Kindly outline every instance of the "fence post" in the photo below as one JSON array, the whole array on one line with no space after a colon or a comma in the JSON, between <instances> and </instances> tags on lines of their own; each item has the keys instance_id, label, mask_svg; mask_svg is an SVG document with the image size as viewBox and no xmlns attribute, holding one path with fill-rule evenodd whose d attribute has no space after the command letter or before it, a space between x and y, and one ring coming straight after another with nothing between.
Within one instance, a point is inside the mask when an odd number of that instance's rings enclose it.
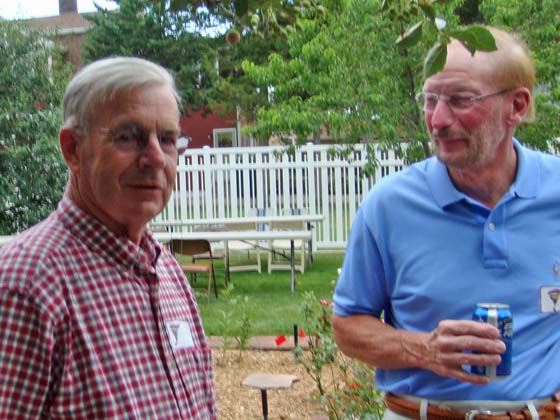
<instances>
[{"instance_id":1,"label":"fence post","mask_svg":"<svg viewBox=\"0 0 560 420\"><path fill-rule=\"evenodd\" d=\"M214 218L213 207L213 199L214 195L213 180L213 172L214 168L212 164L212 152L210 147L206 145L203 148L203 155L202 170L203 174L204 196L204 203L205 208L204 217L209 218Z\"/></svg>"},{"instance_id":2,"label":"fence post","mask_svg":"<svg viewBox=\"0 0 560 420\"><path fill-rule=\"evenodd\" d=\"M316 170L317 168L315 156L315 148L313 142L307 142L304 148L307 156L307 164L306 187L307 185L306 194L306 201L310 214L314 214L318 213L317 208L317 199L316 192L318 177ZM319 230L319 224L316 224L312 232L312 251L317 252L317 238Z\"/></svg>"}]
</instances>

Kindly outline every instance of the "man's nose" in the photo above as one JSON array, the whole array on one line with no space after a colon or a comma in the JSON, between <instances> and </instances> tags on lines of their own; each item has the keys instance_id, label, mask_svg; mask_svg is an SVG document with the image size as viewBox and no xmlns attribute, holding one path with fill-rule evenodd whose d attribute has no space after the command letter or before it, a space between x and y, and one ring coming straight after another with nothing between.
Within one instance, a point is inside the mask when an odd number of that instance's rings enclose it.
<instances>
[{"instance_id":1,"label":"man's nose","mask_svg":"<svg viewBox=\"0 0 560 420\"><path fill-rule=\"evenodd\" d=\"M140 167L147 166L158 168L164 167L166 163L165 154L161 147L158 137L155 133L151 133L149 137L147 142L144 148L140 152L139 163Z\"/></svg>"},{"instance_id":2,"label":"man's nose","mask_svg":"<svg viewBox=\"0 0 560 420\"><path fill-rule=\"evenodd\" d=\"M439 129L443 128L448 127L454 122L455 116L448 104L446 100L439 99L436 104L433 110L429 111L428 117L433 128Z\"/></svg>"}]
</instances>

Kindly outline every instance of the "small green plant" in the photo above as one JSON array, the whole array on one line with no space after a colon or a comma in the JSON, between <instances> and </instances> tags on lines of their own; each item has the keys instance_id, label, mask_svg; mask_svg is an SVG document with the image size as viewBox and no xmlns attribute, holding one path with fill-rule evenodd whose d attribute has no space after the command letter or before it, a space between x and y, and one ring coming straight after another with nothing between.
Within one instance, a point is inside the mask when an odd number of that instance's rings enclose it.
<instances>
[{"instance_id":1,"label":"small green plant","mask_svg":"<svg viewBox=\"0 0 560 420\"><path fill-rule=\"evenodd\" d=\"M228 300L228 305L227 310L220 311L221 316L220 323L220 328L222 332L222 349L221 358L218 363L222 366L225 365L228 350L232 337L237 343L238 351L239 349L238 358L239 362L242 358L243 351L247 349L247 345L250 337L252 324L251 309L250 302L248 296L241 298L231 298L234 286L231 282L222 293L223 297Z\"/></svg>"},{"instance_id":2,"label":"small green plant","mask_svg":"<svg viewBox=\"0 0 560 420\"><path fill-rule=\"evenodd\" d=\"M251 314L251 309L249 300L248 296L244 296L240 303L241 303L240 309L241 315L236 333L235 339L236 339L239 351L238 356L238 361L240 361L242 357L243 351L247 349L247 345L250 337L252 323Z\"/></svg>"},{"instance_id":3,"label":"small green plant","mask_svg":"<svg viewBox=\"0 0 560 420\"><path fill-rule=\"evenodd\" d=\"M326 300L317 301L313 292L305 292L303 299L303 311L306 324L305 326L308 333L308 344L311 358L308 358L299 344L294 351L296 360L303 365L306 371L315 383L321 396L325 395L326 391L323 381L324 368L333 366L338 351L332 336L332 329L330 321L330 307L325 304Z\"/></svg>"},{"instance_id":4,"label":"small green plant","mask_svg":"<svg viewBox=\"0 0 560 420\"><path fill-rule=\"evenodd\" d=\"M374 379L374 371L365 364L347 357L340 352L334 341L331 321L332 303L325 299L318 300L312 291L305 294L303 301L303 310L305 318L305 327L308 333L308 341L309 351L305 352L299 345L294 351L296 360L303 365L305 370L316 384L320 399L327 411L330 419L380 419L383 415L383 408L382 393L376 389Z\"/></svg>"}]
</instances>

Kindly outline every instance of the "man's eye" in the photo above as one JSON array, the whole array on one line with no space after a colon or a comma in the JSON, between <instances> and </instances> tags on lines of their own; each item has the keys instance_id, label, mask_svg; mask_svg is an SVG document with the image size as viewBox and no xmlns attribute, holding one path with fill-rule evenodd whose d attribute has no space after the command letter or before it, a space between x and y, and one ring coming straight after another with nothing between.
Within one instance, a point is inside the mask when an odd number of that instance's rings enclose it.
<instances>
[{"instance_id":1,"label":"man's eye","mask_svg":"<svg viewBox=\"0 0 560 420\"><path fill-rule=\"evenodd\" d=\"M472 96L451 95L448 99L448 104L452 107L461 109L462 108L468 108L472 103Z\"/></svg>"},{"instance_id":2,"label":"man's eye","mask_svg":"<svg viewBox=\"0 0 560 420\"><path fill-rule=\"evenodd\" d=\"M159 139L160 144L162 148L163 149L167 151L175 149L177 144L177 140L175 136L160 136Z\"/></svg>"},{"instance_id":3,"label":"man's eye","mask_svg":"<svg viewBox=\"0 0 560 420\"><path fill-rule=\"evenodd\" d=\"M175 137L169 136L164 136L160 137L160 143L163 144L173 144L173 146L176 142L176 141Z\"/></svg>"},{"instance_id":4,"label":"man's eye","mask_svg":"<svg viewBox=\"0 0 560 420\"><path fill-rule=\"evenodd\" d=\"M124 130L116 133L113 137L113 142L117 144L123 145L136 142L136 136L132 130Z\"/></svg>"},{"instance_id":5,"label":"man's eye","mask_svg":"<svg viewBox=\"0 0 560 420\"><path fill-rule=\"evenodd\" d=\"M437 104L438 100L438 99L437 95L431 95L425 94L424 97L424 102L427 107L432 108Z\"/></svg>"}]
</instances>

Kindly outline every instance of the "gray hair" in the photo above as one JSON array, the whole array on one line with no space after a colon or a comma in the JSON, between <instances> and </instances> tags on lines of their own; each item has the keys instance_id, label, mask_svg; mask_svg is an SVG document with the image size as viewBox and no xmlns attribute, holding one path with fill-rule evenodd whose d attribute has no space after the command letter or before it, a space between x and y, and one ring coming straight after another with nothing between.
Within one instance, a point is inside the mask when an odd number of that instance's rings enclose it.
<instances>
[{"instance_id":1,"label":"gray hair","mask_svg":"<svg viewBox=\"0 0 560 420\"><path fill-rule=\"evenodd\" d=\"M180 96L178 92L172 75L163 67L145 59L134 57L111 57L95 61L85 66L78 71L67 86L63 100L63 114L64 126L75 128L88 132L90 128L89 125L92 108L106 103L115 97L118 93L149 85L167 85L171 87L179 105L180 103Z\"/></svg>"}]
</instances>

